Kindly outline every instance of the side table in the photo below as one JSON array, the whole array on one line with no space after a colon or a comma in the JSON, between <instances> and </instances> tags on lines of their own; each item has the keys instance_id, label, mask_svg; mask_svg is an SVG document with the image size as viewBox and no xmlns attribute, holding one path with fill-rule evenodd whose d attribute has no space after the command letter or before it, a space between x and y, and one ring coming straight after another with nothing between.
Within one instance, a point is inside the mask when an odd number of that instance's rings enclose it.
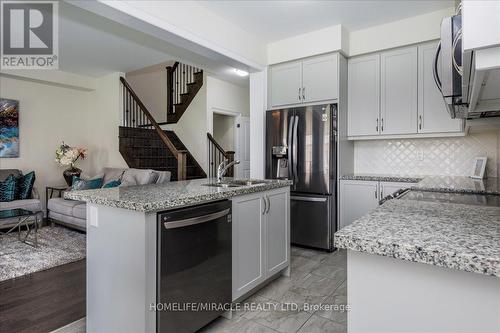
<instances>
[{"instance_id":1,"label":"side table","mask_svg":"<svg viewBox=\"0 0 500 333\"><path fill-rule=\"evenodd\" d=\"M59 185L57 186L47 186L46 189L45 205L46 209L46 215L47 221L51 222L50 221L49 213L48 204L49 199L53 198L54 194L58 195L56 196L61 198L61 194L68 189L68 185ZM53 223L50 224L53 225Z\"/></svg>"}]
</instances>

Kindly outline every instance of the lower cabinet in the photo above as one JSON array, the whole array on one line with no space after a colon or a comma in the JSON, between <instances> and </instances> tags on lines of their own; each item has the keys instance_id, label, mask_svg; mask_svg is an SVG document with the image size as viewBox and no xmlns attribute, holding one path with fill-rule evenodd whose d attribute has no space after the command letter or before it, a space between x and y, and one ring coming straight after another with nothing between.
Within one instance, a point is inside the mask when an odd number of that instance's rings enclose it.
<instances>
[{"instance_id":1,"label":"lower cabinet","mask_svg":"<svg viewBox=\"0 0 500 333\"><path fill-rule=\"evenodd\" d=\"M340 180L339 215L339 230L355 221L356 220L379 206L379 201L386 196L404 188L409 188L415 184L414 183L398 182L368 181L360 180Z\"/></svg>"},{"instance_id":2,"label":"lower cabinet","mask_svg":"<svg viewBox=\"0 0 500 333\"><path fill-rule=\"evenodd\" d=\"M288 267L290 262L290 248L289 187L266 191L232 198L232 297L233 301L242 296L270 278L275 274Z\"/></svg>"}]
</instances>

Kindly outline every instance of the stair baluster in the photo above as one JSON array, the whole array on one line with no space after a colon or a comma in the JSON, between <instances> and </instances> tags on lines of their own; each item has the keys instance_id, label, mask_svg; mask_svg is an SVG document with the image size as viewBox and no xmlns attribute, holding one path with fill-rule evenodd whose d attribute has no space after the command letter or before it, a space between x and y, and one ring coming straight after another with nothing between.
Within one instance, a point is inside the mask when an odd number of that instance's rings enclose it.
<instances>
[{"instance_id":1,"label":"stair baluster","mask_svg":"<svg viewBox=\"0 0 500 333\"><path fill-rule=\"evenodd\" d=\"M203 72L201 69L185 64L175 62L173 66L167 66L167 123L169 124L178 122L180 118L203 85Z\"/></svg>"},{"instance_id":2,"label":"stair baluster","mask_svg":"<svg viewBox=\"0 0 500 333\"><path fill-rule=\"evenodd\" d=\"M207 133L208 143L208 160L209 164L208 171L208 178L215 178L217 175L217 171L218 165L226 159L230 162L234 161L234 157L235 153L234 151L226 151L221 147L210 133ZM227 177L234 177L235 173L234 172L234 166L231 166L228 170L226 174Z\"/></svg>"}]
</instances>

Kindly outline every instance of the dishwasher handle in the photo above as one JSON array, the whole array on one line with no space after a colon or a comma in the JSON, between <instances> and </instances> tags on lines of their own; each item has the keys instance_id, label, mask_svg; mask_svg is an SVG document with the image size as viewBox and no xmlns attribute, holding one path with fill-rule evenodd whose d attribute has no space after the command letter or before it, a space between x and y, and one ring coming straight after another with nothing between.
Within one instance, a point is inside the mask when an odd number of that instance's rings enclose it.
<instances>
[{"instance_id":1,"label":"dishwasher handle","mask_svg":"<svg viewBox=\"0 0 500 333\"><path fill-rule=\"evenodd\" d=\"M217 212L191 218L178 220L168 221L170 222L164 222L165 229L171 229L180 228L184 227L203 223L223 217L229 214L230 208Z\"/></svg>"}]
</instances>

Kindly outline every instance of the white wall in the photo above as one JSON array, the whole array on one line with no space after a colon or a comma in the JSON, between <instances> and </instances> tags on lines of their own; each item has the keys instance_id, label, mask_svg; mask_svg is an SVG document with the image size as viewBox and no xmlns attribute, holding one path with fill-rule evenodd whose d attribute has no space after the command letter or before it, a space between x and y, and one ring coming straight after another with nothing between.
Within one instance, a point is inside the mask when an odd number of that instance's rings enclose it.
<instances>
[{"instance_id":1,"label":"white wall","mask_svg":"<svg viewBox=\"0 0 500 333\"><path fill-rule=\"evenodd\" d=\"M219 145L220 144L225 151L235 151L234 142L234 127L235 117L225 115L217 114L213 114L213 136Z\"/></svg>"},{"instance_id":2,"label":"white wall","mask_svg":"<svg viewBox=\"0 0 500 333\"><path fill-rule=\"evenodd\" d=\"M498 164L500 153L500 131L490 131L488 132L470 134L464 137L417 139L375 140L356 141L354 145L354 172L360 173L398 174L423 176L428 175L447 175L470 176L475 157L488 156L486 171L486 177L497 177L499 169ZM424 155L422 160L418 159L419 151Z\"/></svg>"},{"instance_id":3,"label":"white wall","mask_svg":"<svg viewBox=\"0 0 500 333\"><path fill-rule=\"evenodd\" d=\"M227 113L235 115L240 114L238 115L248 116L250 115L249 94L249 87L236 85L212 76L207 76L206 84L207 86L207 128L209 133L213 133L213 112L223 113Z\"/></svg>"},{"instance_id":4,"label":"white wall","mask_svg":"<svg viewBox=\"0 0 500 333\"><path fill-rule=\"evenodd\" d=\"M54 161L56 149L62 141L72 146L82 146L88 148L88 158L77 165L84 171L84 175L93 176L106 166L125 167L126 165L118 151L119 99L119 74L114 74L97 80L58 72L45 71L43 82L37 75L34 81L25 76L20 78L0 76L1 97L19 100L20 150L20 158L0 158L0 168L13 168L20 169L24 172L36 171L36 186L40 192L44 205L45 186L65 184L62 174L65 168L60 166ZM80 82L96 81L89 86L94 86L96 90L88 90L89 85L80 86ZM61 85L60 77L71 77L75 80L65 80L65 85ZM55 82L49 81L52 74Z\"/></svg>"},{"instance_id":5,"label":"white wall","mask_svg":"<svg viewBox=\"0 0 500 333\"><path fill-rule=\"evenodd\" d=\"M126 77L127 81L153 116L157 122L165 122L167 117L167 75L166 66L173 65L173 62L160 64L136 71L126 73Z\"/></svg>"}]
</instances>

